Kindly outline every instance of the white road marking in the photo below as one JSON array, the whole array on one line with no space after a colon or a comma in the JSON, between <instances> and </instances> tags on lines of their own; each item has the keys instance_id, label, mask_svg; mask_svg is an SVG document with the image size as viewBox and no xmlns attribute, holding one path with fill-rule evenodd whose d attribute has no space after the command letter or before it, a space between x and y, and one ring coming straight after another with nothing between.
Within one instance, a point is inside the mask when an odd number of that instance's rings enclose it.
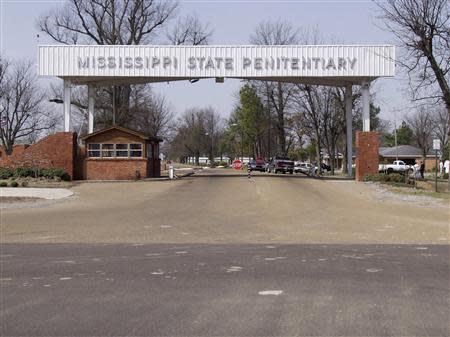
<instances>
[{"instance_id":1,"label":"white road marking","mask_svg":"<svg viewBox=\"0 0 450 337\"><path fill-rule=\"evenodd\" d=\"M365 270L368 272L373 273L374 273L378 272L383 270L384 269L370 268Z\"/></svg>"},{"instance_id":2,"label":"white road marking","mask_svg":"<svg viewBox=\"0 0 450 337\"><path fill-rule=\"evenodd\" d=\"M427 247L416 247L417 250L426 250L429 248Z\"/></svg>"},{"instance_id":3,"label":"white road marking","mask_svg":"<svg viewBox=\"0 0 450 337\"><path fill-rule=\"evenodd\" d=\"M243 268L238 266L232 266L228 268L227 268L226 272L229 273L233 272L237 272L242 271Z\"/></svg>"},{"instance_id":4,"label":"white road marking","mask_svg":"<svg viewBox=\"0 0 450 337\"><path fill-rule=\"evenodd\" d=\"M73 278L70 277L63 277L59 278L59 280L69 280Z\"/></svg>"},{"instance_id":5,"label":"white road marking","mask_svg":"<svg viewBox=\"0 0 450 337\"><path fill-rule=\"evenodd\" d=\"M13 279L11 278L0 278L0 281L10 281Z\"/></svg>"},{"instance_id":6,"label":"white road marking","mask_svg":"<svg viewBox=\"0 0 450 337\"><path fill-rule=\"evenodd\" d=\"M264 258L265 260L270 261L278 260L282 259L286 259L286 257L271 257L267 258Z\"/></svg>"},{"instance_id":7,"label":"white road marking","mask_svg":"<svg viewBox=\"0 0 450 337\"><path fill-rule=\"evenodd\" d=\"M269 295L273 295L277 296L283 293L283 291L281 290L264 290L266 291L262 291L258 292L259 295L263 295L264 296Z\"/></svg>"},{"instance_id":8,"label":"white road marking","mask_svg":"<svg viewBox=\"0 0 450 337\"><path fill-rule=\"evenodd\" d=\"M160 253L149 253L145 254L145 256L159 256L162 254Z\"/></svg>"},{"instance_id":9,"label":"white road marking","mask_svg":"<svg viewBox=\"0 0 450 337\"><path fill-rule=\"evenodd\" d=\"M175 254L186 254L189 252L185 251L177 251L179 252L175 252Z\"/></svg>"},{"instance_id":10,"label":"white road marking","mask_svg":"<svg viewBox=\"0 0 450 337\"><path fill-rule=\"evenodd\" d=\"M153 272L150 274L155 275L162 275L166 272L162 271L156 271L158 272Z\"/></svg>"},{"instance_id":11,"label":"white road marking","mask_svg":"<svg viewBox=\"0 0 450 337\"><path fill-rule=\"evenodd\" d=\"M52 285L48 284L46 284L42 286L46 287L50 287Z\"/></svg>"},{"instance_id":12,"label":"white road marking","mask_svg":"<svg viewBox=\"0 0 450 337\"><path fill-rule=\"evenodd\" d=\"M273 246L269 245L270 246L266 246L264 247L270 249L274 249L277 247Z\"/></svg>"},{"instance_id":13,"label":"white road marking","mask_svg":"<svg viewBox=\"0 0 450 337\"><path fill-rule=\"evenodd\" d=\"M168 228L171 228L172 226L167 225L163 225L159 227L164 229Z\"/></svg>"},{"instance_id":14,"label":"white road marking","mask_svg":"<svg viewBox=\"0 0 450 337\"><path fill-rule=\"evenodd\" d=\"M365 257L359 256L352 254L354 255L349 255L345 254L341 256L346 258L361 259L365 259Z\"/></svg>"}]
</instances>

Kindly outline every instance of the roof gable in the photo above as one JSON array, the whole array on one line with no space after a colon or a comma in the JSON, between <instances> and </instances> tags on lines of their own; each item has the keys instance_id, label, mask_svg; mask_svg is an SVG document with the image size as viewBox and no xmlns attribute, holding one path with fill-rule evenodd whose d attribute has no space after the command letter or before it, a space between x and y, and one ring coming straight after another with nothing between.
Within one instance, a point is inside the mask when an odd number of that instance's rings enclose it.
<instances>
[{"instance_id":1,"label":"roof gable","mask_svg":"<svg viewBox=\"0 0 450 337\"><path fill-rule=\"evenodd\" d=\"M81 138L86 141L92 137L96 136L115 130L131 135L138 137L144 140L148 140L153 141L162 142L162 139L157 137L153 137L137 131L123 127L115 125L114 126L100 130L97 131L89 134L82 137Z\"/></svg>"}]
</instances>

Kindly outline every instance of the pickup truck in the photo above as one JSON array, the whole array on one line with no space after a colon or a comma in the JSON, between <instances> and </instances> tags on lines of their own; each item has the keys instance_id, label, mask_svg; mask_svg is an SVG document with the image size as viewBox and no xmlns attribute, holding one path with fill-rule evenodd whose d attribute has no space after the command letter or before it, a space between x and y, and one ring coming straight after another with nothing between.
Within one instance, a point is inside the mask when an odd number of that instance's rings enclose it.
<instances>
[{"instance_id":1,"label":"pickup truck","mask_svg":"<svg viewBox=\"0 0 450 337\"><path fill-rule=\"evenodd\" d=\"M254 160L250 160L248 167L250 170L251 171L257 171L264 172L266 168L266 164L264 158L260 157L258 157Z\"/></svg>"},{"instance_id":2,"label":"pickup truck","mask_svg":"<svg viewBox=\"0 0 450 337\"><path fill-rule=\"evenodd\" d=\"M268 164L267 167L266 171L268 172L275 173L275 174L279 172L293 174L294 170L294 161L293 161L286 157L277 156L273 158L272 158Z\"/></svg>"},{"instance_id":3,"label":"pickup truck","mask_svg":"<svg viewBox=\"0 0 450 337\"><path fill-rule=\"evenodd\" d=\"M397 172L398 173L402 173L407 171L410 169L410 165L406 165L404 161L398 160L399 161L394 161L393 164L380 164L379 167L378 171L380 172L391 173Z\"/></svg>"}]
</instances>

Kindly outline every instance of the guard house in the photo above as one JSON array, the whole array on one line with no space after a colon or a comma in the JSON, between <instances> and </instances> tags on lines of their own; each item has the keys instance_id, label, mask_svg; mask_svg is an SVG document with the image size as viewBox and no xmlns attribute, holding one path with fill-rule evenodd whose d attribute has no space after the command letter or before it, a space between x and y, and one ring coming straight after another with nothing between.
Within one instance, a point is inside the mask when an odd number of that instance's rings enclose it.
<instances>
[{"instance_id":1,"label":"guard house","mask_svg":"<svg viewBox=\"0 0 450 337\"><path fill-rule=\"evenodd\" d=\"M87 135L81 138L85 144L85 158L83 162L83 173L84 179L91 180L121 180L140 179L148 177L160 177L159 143L163 140L156 137L152 137L139 132L118 126L113 126Z\"/></svg>"}]
</instances>

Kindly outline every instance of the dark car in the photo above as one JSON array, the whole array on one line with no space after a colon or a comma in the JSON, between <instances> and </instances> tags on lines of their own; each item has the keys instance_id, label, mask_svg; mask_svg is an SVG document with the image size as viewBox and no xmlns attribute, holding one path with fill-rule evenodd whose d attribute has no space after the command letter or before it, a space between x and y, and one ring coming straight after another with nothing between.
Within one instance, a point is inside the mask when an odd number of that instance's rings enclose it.
<instances>
[{"instance_id":1,"label":"dark car","mask_svg":"<svg viewBox=\"0 0 450 337\"><path fill-rule=\"evenodd\" d=\"M294 161L293 161L286 157L280 156L275 156L277 157L272 158L267 166L267 172L275 173L275 174L279 172L293 174L294 170Z\"/></svg>"},{"instance_id":2,"label":"dark car","mask_svg":"<svg viewBox=\"0 0 450 337\"><path fill-rule=\"evenodd\" d=\"M331 166L328 165L324 163L321 163L321 170L323 171L327 171L327 172L331 171Z\"/></svg>"},{"instance_id":3,"label":"dark car","mask_svg":"<svg viewBox=\"0 0 450 337\"><path fill-rule=\"evenodd\" d=\"M257 159L252 159L249 163L249 167L251 171L257 171L264 172L266 168L266 164L264 159L260 157L255 158Z\"/></svg>"}]
</instances>

